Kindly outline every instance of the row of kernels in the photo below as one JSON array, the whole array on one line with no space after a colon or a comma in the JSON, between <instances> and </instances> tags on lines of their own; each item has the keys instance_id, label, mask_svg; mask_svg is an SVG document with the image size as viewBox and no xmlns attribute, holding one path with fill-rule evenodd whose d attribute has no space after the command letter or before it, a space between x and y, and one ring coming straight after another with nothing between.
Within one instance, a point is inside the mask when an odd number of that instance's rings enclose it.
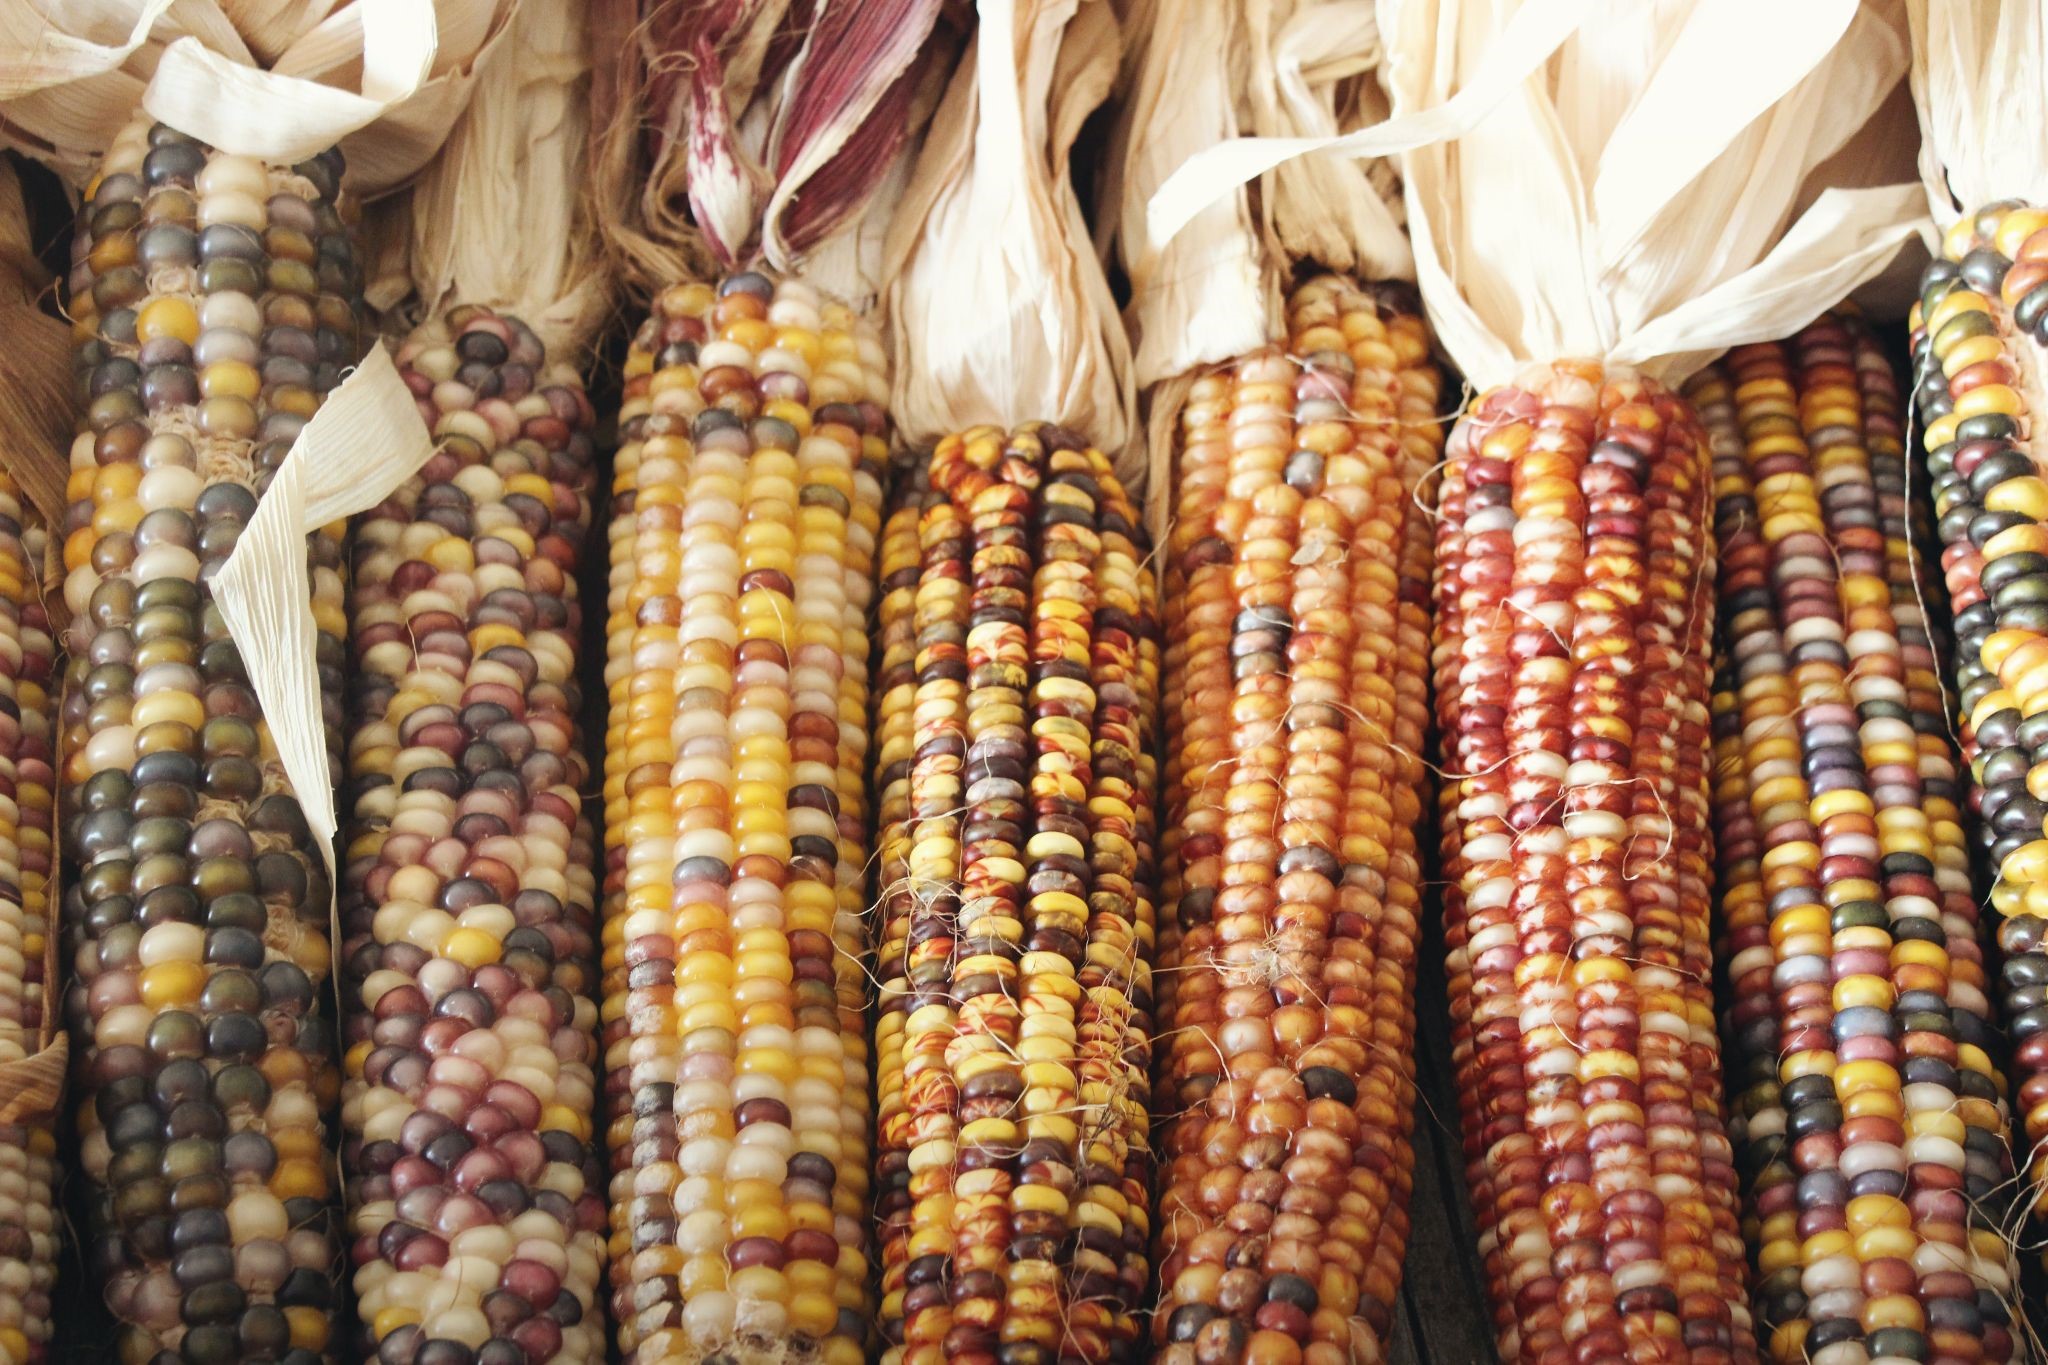
<instances>
[{"instance_id":1,"label":"row of kernels","mask_svg":"<svg viewBox=\"0 0 2048 1365\"><path fill-rule=\"evenodd\" d=\"M53 928L55 776L55 647L43 602L49 541L14 480L0 471L0 1065L25 1065L42 1046L46 1020L46 953ZM17 1365L46 1360L52 1334L51 1295L57 1272L58 1231L53 1205L57 1175L53 1116L0 1126L0 1358Z\"/></svg>"},{"instance_id":2,"label":"row of kernels","mask_svg":"<svg viewBox=\"0 0 2048 1365\"><path fill-rule=\"evenodd\" d=\"M45 963L54 885L55 739L55 647L44 602L47 534L28 509L15 480L0 471L0 1062L20 1060L39 1049L45 1016Z\"/></svg>"},{"instance_id":3,"label":"row of kernels","mask_svg":"<svg viewBox=\"0 0 2048 1365\"><path fill-rule=\"evenodd\" d=\"M1998 202L1959 219L1945 236L1941 255L1927 268L1912 319L1919 406L1956 639L1955 668L1965 758L1970 762L1973 827L1997 874L1989 901L2000 913L2001 1003L2013 1040L2013 1087L2028 1155L2020 1194L2032 1200L2047 1169L2039 1152L2048 1121L2048 1010L2039 1009L2037 979L2048 979L2048 955L2040 951L2048 906L2042 864L2044 806L2031 776L2044 754L2044 732L2033 716L2029 663L2048 631L2035 588L2048 551L2042 481L2030 448L2030 417L2023 391L2029 358L2021 353L2038 318L2038 299L2022 321L2015 309L2035 292L2040 261L2048 254L2048 217L2028 207ZM1988 1280L2005 1274L2001 1245L1990 1234L2002 1221L1996 1204L1971 1209L1971 1272ZM1979 1052L1984 1029L1974 1007L1955 1013L1958 1039ZM1965 1157L1973 1177L1996 1177L1999 1153L1972 1149ZM1997 1304L1983 1303L1987 1326L2001 1315ZM1981 1145L1979 1123L1962 1137Z\"/></svg>"},{"instance_id":4,"label":"row of kernels","mask_svg":"<svg viewBox=\"0 0 2048 1365\"><path fill-rule=\"evenodd\" d=\"M1510 1250L1517 1236L1546 1236L1525 1210L1513 1228L1505 1219L1523 1200L1515 1181L1539 1176L1525 1123L1526 1087L1511 981L1522 951L1490 867L1508 851L1504 726L1514 691L1508 676L1504 601L1512 579L1513 514L1507 487L1512 442L1524 436L1534 399L1507 390L1493 395L1495 424L1485 440L1470 422L1452 429L1437 504L1432 672L1447 779L1439 795L1447 986L1467 1182L1479 1235L1478 1251L1490 1286L1508 1282ZM1519 1301L1491 1303L1496 1346L1503 1360L1521 1360L1524 1329ZM1554 1341L1555 1321L1540 1299L1531 1299L1543 1317L1530 1323L1534 1342ZM1527 1282L1542 1285L1548 1270L1529 1256Z\"/></svg>"},{"instance_id":5,"label":"row of kernels","mask_svg":"<svg viewBox=\"0 0 2048 1365\"><path fill-rule=\"evenodd\" d=\"M913 455L894 464L878 562L880 596L876 616L877 653L872 676L877 830L874 892L876 977L879 984L874 1063L876 1111L873 1214L879 1229L877 1250L882 1270L881 1338L885 1359L900 1356L901 1280L910 1210L907 1188L908 1143L905 1137L903 1023L909 1008L908 960L912 894L909 872L911 785L918 644L916 602L922 562L917 531L930 494L925 460Z\"/></svg>"},{"instance_id":6,"label":"row of kernels","mask_svg":"<svg viewBox=\"0 0 2048 1365\"><path fill-rule=\"evenodd\" d=\"M679 995L685 988L673 905L677 829L672 804L676 750L671 731L677 708L685 483L692 421L700 407L691 366L705 332L694 308L709 289L692 285L665 295L629 354L614 483L607 627L606 860L604 1044L608 1106L611 1313L620 1352L630 1358L644 1341L681 1326L674 1192L679 1180L675 1097L689 1079L679 1066Z\"/></svg>"}]
</instances>

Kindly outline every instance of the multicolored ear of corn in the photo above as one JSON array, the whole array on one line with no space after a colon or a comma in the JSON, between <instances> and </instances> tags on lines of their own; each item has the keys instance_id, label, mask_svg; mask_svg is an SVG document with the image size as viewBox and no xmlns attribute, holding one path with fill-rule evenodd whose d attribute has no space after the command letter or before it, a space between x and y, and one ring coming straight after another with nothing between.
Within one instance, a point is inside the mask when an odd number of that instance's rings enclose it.
<instances>
[{"instance_id":1,"label":"multicolored ear of corn","mask_svg":"<svg viewBox=\"0 0 2048 1365\"><path fill-rule=\"evenodd\" d=\"M1301 1361L1324 1365L1382 1358L1395 1316L1413 1180L1413 988L1422 894L1418 830L1426 787L1429 542L1425 514L1411 499L1441 449L1440 379L1413 296L1323 275L1298 286L1287 301L1288 340L1198 379L1182 412L1174 488L1179 503L1167 561L1165 886L1160 955L1159 1296L1151 1331L1164 1363Z\"/></svg>"},{"instance_id":2,"label":"multicolored ear of corn","mask_svg":"<svg viewBox=\"0 0 2048 1365\"><path fill-rule=\"evenodd\" d=\"M2010 1173L2002 1088L1985 1048L1991 1033L1954 750L1921 596L1907 491L1902 402L1883 350L1853 317L1824 317L1789 342L1738 347L1687 386L1712 441L1723 663L1715 698L1716 814L1729 996L1730 1077L1756 1269L1755 1312L1772 1360L2011 1359L2008 1250L1989 1216Z\"/></svg>"},{"instance_id":3,"label":"multicolored ear of corn","mask_svg":"<svg viewBox=\"0 0 2048 1365\"><path fill-rule=\"evenodd\" d=\"M56 649L44 600L50 537L13 477L0 469L0 1072L34 1065L51 1023L46 975L52 944L56 767ZM47 1360L52 1333L51 1298L57 1268L58 1232L54 1202L56 1144L54 1114L17 1112L0 1126L0 1362L21 1365Z\"/></svg>"},{"instance_id":4,"label":"multicolored ear of corn","mask_svg":"<svg viewBox=\"0 0 2048 1365\"><path fill-rule=\"evenodd\" d=\"M1941 255L1927 269L1912 320L1918 407L1937 514L1943 571L1954 611L1955 657L1964 757L1970 762L1975 828L1996 878L1990 902L1999 913L2000 1003L2012 1043L2013 1086L2025 1144L2022 1201L2048 1216L2048 833L2048 723L2040 716L2048 691L2048 519L2048 484L2038 463L2032 408L2042 401L2042 347L2048 340L2048 210L2002 201L1958 220L1945 236ZM1996 1204L1982 1207L1983 1217L1996 1220Z\"/></svg>"},{"instance_id":5,"label":"multicolored ear of corn","mask_svg":"<svg viewBox=\"0 0 2048 1365\"><path fill-rule=\"evenodd\" d=\"M425 467L358 521L352 567L348 847L340 902L346 979L344 1149L363 1353L384 1365L517 1365L604 1359L606 1343L598 1292L606 1228L603 1173L595 1157L597 969L595 850L581 821L588 770L578 727L581 612L575 589L595 488L594 413L572 369L550 365L539 338L520 321L469 306L421 328L398 351L398 365L437 444Z\"/></svg>"},{"instance_id":6,"label":"multicolored ear of corn","mask_svg":"<svg viewBox=\"0 0 2048 1365\"><path fill-rule=\"evenodd\" d=\"M679 285L660 296L630 355L614 486L608 614L603 1044L611 1163L611 1299L622 1355L640 1363L761 1358L861 1365L870 1328L867 1237L870 1104L864 1016L868 637L887 440L885 355L871 326L801 282L741 272L718 285Z\"/></svg>"},{"instance_id":7,"label":"multicolored ear of corn","mask_svg":"<svg viewBox=\"0 0 2048 1365\"><path fill-rule=\"evenodd\" d=\"M928 1365L951 1359L1029 1364L1136 1359L1147 1274L1151 1164L1147 1140L1153 924L1157 605L1136 512L1102 454L1057 428L1031 424L1011 433L987 426L944 439L933 452L918 534L912 744L900 841L907 903L885 917L878 1051L878 1214L882 1226L883 1360ZM897 619L908 565L897 522L886 562Z\"/></svg>"},{"instance_id":8,"label":"multicolored ear of corn","mask_svg":"<svg viewBox=\"0 0 2048 1365\"><path fill-rule=\"evenodd\" d=\"M1478 400L1449 439L1437 544L1436 689L1448 780L1442 795L1447 965L1467 1167L1503 1360L1755 1360L1732 1153L1721 1115L1720 1057L1710 990L1709 661L1714 615L1706 435L1688 404L1652 381L1583 361L1532 368Z\"/></svg>"},{"instance_id":9,"label":"multicolored ear of corn","mask_svg":"<svg viewBox=\"0 0 2048 1365\"><path fill-rule=\"evenodd\" d=\"M68 284L83 425L71 452L70 513L63 550L71 623L63 718L64 843L78 870L64 897L82 1169L92 1183L91 1266L104 1283L123 1361L303 1365L330 1358L338 1261L327 1119L338 1097L335 1026L323 1009L332 959L329 876L278 761L248 676L210 588L299 431L359 354L360 280L349 233L337 210L338 152L289 167L216 152L162 125L136 124L116 138L86 196ZM337 524L307 538L324 717L338 767L344 654L343 528Z\"/></svg>"}]
</instances>

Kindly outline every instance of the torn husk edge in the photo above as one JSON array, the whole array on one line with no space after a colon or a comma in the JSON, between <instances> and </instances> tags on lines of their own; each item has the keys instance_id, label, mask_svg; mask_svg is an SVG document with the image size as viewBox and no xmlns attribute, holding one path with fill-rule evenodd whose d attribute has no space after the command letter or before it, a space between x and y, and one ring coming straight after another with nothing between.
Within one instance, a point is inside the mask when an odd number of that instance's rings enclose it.
<instances>
[{"instance_id":1,"label":"torn husk edge","mask_svg":"<svg viewBox=\"0 0 2048 1365\"><path fill-rule=\"evenodd\" d=\"M1068 159L1083 122L1108 95L1116 77L1120 46L1117 22L1107 0L982 0L978 32L947 91L888 234L884 268L894 376L892 412L906 441L919 445L984 422L1010 427L1037 419L1075 430L1108 455L1133 497L1142 496L1146 470L1136 419L1129 342L1068 175Z\"/></svg>"},{"instance_id":2,"label":"torn husk edge","mask_svg":"<svg viewBox=\"0 0 2048 1365\"><path fill-rule=\"evenodd\" d=\"M116 6L0 0L0 50L26 54L26 60L0 71L0 142L47 163L76 186L86 183L106 150L139 110L223 151L290 165L340 143L356 193L372 198L404 183L431 159L470 96L477 65L501 45L520 0L372 0L294 7L237 5L227 0L160 0ZM125 34L108 22L110 10L134 15Z\"/></svg>"},{"instance_id":3,"label":"torn husk edge","mask_svg":"<svg viewBox=\"0 0 2048 1365\"><path fill-rule=\"evenodd\" d=\"M539 335L551 359L572 361L580 367L612 308L612 264L590 219L595 203L581 193L583 161L589 150L589 54L577 0L523 0L505 51L480 69L469 107L454 127L437 158L408 190L374 207L366 234L374 244L370 303L384 313L403 305L404 321L415 325L458 304L480 304L521 319Z\"/></svg>"},{"instance_id":4,"label":"torn husk edge","mask_svg":"<svg viewBox=\"0 0 2048 1365\"><path fill-rule=\"evenodd\" d=\"M1251 183L1174 179L1173 172L1195 154L1241 137L1316 139L1336 136L1385 119L1389 105L1373 74L1384 55L1372 7L1326 0L1156 0L1146 15L1113 139L1111 169L1105 189L1104 230L1113 234L1133 290L1126 316L1136 343L1135 371L1145 422L1149 524L1156 537L1165 530L1173 438L1194 374L1265 346L1284 332L1284 293L1298 267L1322 267L1365 281L1413 277L1413 261L1401 228L1400 186L1390 162L1308 152L1279 161ZM1152 205L1162 194L1184 224L1169 234L1155 232Z\"/></svg>"}]
</instances>

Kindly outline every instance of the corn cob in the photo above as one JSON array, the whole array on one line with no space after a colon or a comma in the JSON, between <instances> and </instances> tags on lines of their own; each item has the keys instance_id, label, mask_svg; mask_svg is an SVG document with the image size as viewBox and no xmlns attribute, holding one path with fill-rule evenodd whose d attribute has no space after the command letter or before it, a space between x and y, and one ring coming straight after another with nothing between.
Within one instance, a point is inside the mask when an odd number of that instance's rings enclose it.
<instances>
[{"instance_id":1,"label":"corn cob","mask_svg":"<svg viewBox=\"0 0 2048 1365\"><path fill-rule=\"evenodd\" d=\"M48 536L11 476L0 470L0 1067L22 1062L43 1046L54 851L55 768L54 697L55 644L43 600ZM51 1116L24 1116L22 1121L0 1124L0 1361L15 1365L47 1360L52 1331L51 1294L56 1275L55 1138Z\"/></svg>"},{"instance_id":2,"label":"corn cob","mask_svg":"<svg viewBox=\"0 0 2048 1365\"><path fill-rule=\"evenodd\" d=\"M945 439L934 452L918 535L922 563L915 594L914 747L908 774L903 924L885 914L878 1123L884 1361L931 1365L950 1359L1030 1365L1134 1358L1146 1278L1150 1165L1146 1138L1151 992L1154 762L1148 757L1157 708L1156 601L1133 508L1103 455L1051 426L1027 426L1012 434L984 427ZM893 536L886 558L894 588L907 547Z\"/></svg>"},{"instance_id":3,"label":"corn cob","mask_svg":"<svg viewBox=\"0 0 2048 1365\"><path fill-rule=\"evenodd\" d=\"M483 1365L602 1360L606 1344L596 1297L605 1233L603 1185L593 1154L596 953L594 851L578 834L586 767L576 723L580 702L575 667L582 620L574 589L594 484L593 413L573 372L548 367L540 340L518 320L460 307L407 340L397 359L438 447L422 471L358 521L353 579L349 837L341 905L347 995L344 1118L361 1350L377 1360Z\"/></svg>"},{"instance_id":4,"label":"corn cob","mask_svg":"<svg viewBox=\"0 0 2048 1365\"><path fill-rule=\"evenodd\" d=\"M1452 435L1440 506L1437 653L1438 717L1454 779L1444 791L1447 963L1468 1166L1503 1358L1526 1360L1754 1360L1731 1153L1719 1110L1719 1057L1709 990L1708 647L1713 625L1705 436L1688 405L1649 380L1567 361L1485 394Z\"/></svg>"},{"instance_id":5,"label":"corn cob","mask_svg":"<svg viewBox=\"0 0 2048 1365\"><path fill-rule=\"evenodd\" d=\"M2022 1196L2037 1217L2048 1213L2048 837L2043 837L2048 795L2048 733L2036 716L2044 676L2035 667L2047 653L2048 485L2037 466L2030 412L2041 391L2042 318L2048 307L2048 210L2002 201L1961 219L1946 233L1941 254L1927 269L1911 320L1920 412L1957 645L1954 665L1977 832L1996 878L1991 894L2002 958L1999 1002L2012 1037L2013 1084L2026 1150ZM1997 1174L1991 1152L1970 1153L1972 1188ZM1987 1202L1972 1209L1985 1232L1996 1227L1998 1208Z\"/></svg>"},{"instance_id":6,"label":"corn cob","mask_svg":"<svg viewBox=\"0 0 2048 1365\"><path fill-rule=\"evenodd\" d=\"M1745 1166L1751 1171L1748 1217L1757 1260L1756 1310L1774 1360L2010 1358L2013 1341L1998 1293L2011 1286L1997 1239L1971 1232L1970 1204L1990 1197L2006 1141L1999 1084L1981 1044L1988 1026L1955 763L1911 559L1900 401L1882 352L1853 319L1823 318L1789 343L1739 347L1687 389L1713 437L1725 670L1715 701L1725 790L1717 812L1734 1005L1732 1070L1743 1078ZM1995 1275L1983 1285L1970 1273L1987 1253Z\"/></svg>"},{"instance_id":7,"label":"corn cob","mask_svg":"<svg viewBox=\"0 0 2048 1365\"><path fill-rule=\"evenodd\" d=\"M1166 1361L1304 1359L1326 1365L1380 1355L1393 1325L1412 1185L1413 985L1421 880L1418 841L1427 705L1427 536L1408 494L1435 460L1437 377L1415 306L1328 276L1307 281L1289 298L1287 343L1200 379L1182 418L1178 519L1170 561L1168 893L1178 902L1165 964L1172 1008L1162 1069L1160 1303L1153 1329Z\"/></svg>"},{"instance_id":8,"label":"corn cob","mask_svg":"<svg viewBox=\"0 0 2048 1365\"><path fill-rule=\"evenodd\" d=\"M65 593L73 615L63 713L67 842L80 864L65 904L75 972L67 1007L75 1036L82 1166L93 1183L94 1258L127 1360L311 1362L329 1357L337 1259L325 1116L338 1097L334 1028L320 1006L330 965L328 873L278 763L241 660L211 597L211 584L301 427L358 354L360 285L349 234L337 212L338 153L286 168L212 151L163 126L134 125L116 139L87 195L68 290L84 424L72 450ZM342 527L309 536L313 613L330 754L338 756L343 633Z\"/></svg>"},{"instance_id":9,"label":"corn cob","mask_svg":"<svg viewBox=\"0 0 2048 1365\"><path fill-rule=\"evenodd\" d=\"M622 1354L641 1362L786 1352L857 1365L868 1335L866 1238L868 1095L863 1007L867 631L886 446L881 345L853 313L801 284L744 272L718 286L683 285L666 292L637 338L630 362L616 477L609 615L604 1047L612 1164L612 1303Z\"/></svg>"}]
</instances>

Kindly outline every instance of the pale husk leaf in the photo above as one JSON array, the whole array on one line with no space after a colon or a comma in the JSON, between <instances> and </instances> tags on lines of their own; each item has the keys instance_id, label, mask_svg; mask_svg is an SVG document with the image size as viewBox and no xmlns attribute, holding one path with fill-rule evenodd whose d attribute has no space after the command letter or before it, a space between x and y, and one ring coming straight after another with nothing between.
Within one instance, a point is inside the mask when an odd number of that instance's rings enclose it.
<instances>
[{"instance_id":1,"label":"pale husk leaf","mask_svg":"<svg viewBox=\"0 0 2048 1365\"><path fill-rule=\"evenodd\" d=\"M1674 382L1729 345L1791 333L1884 267L1921 219L1917 193L1902 185L1824 188L1794 221L1791 209L1819 170L1872 116L1905 69L1904 19L1894 3L1812 0L1790 8L1773 0L1382 0L1378 11L1388 58L1381 71L1397 117L1341 138L1241 140L1192 159L1151 202L1152 231L1170 235L1187 216L1181 182L1241 183L1309 150L1380 156L1401 151L1417 273L1437 336L1466 374L1484 385L1505 381L1524 363L1574 356L1636 365Z\"/></svg>"},{"instance_id":2,"label":"pale husk leaf","mask_svg":"<svg viewBox=\"0 0 2048 1365\"><path fill-rule=\"evenodd\" d=\"M1962 216L1999 199L2018 199L2033 205L2048 204L2048 79L2042 64L2048 56L2048 0L1906 0L1912 35L1911 82L1921 130L1920 170L1929 206L1943 229Z\"/></svg>"},{"instance_id":3,"label":"pale husk leaf","mask_svg":"<svg viewBox=\"0 0 2048 1365\"><path fill-rule=\"evenodd\" d=\"M339 823L322 719L305 536L322 526L373 507L426 463L435 448L414 399L387 352L379 345L330 395L299 434L214 583L214 597L238 649L282 765L335 886L334 843Z\"/></svg>"},{"instance_id":4,"label":"pale husk leaf","mask_svg":"<svg viewBox=\"0 0 2048 1365\"><path fill-rule=\"evenodd\" d=\"M1906 186L1824 190L1790 226L1791 208L1812 174L1869 120L1905 69L1904 30L1894 7L1824 0L1788 7L1774 0L1658 0L1631 7L1595 4L1540 68L1456 139L1412 149L1403 160L1418 273L1439 339L1476 383L1501 383L1523 364L1579 355L1639 366L1675 384L1726 346L1790 334L1884 266L1914 229L1920 208ZM1398 111L1436 107L1457 94L1501 35L1511 8L1485 0L1387 0L1380 8L1391 51L1385 74Z\"/></svg>"},{"instance_id":5,"label":"pale husk leaf","mask_svg":"<svg viewBox=\"0 0 2048 1365\"><path fill-rule=\"evenodd\" d=\"M1143 457L1136 424L1129 344L1066 169L1074 137L1115 81L1119 48L1117 21L1106 0L981 0L977 35L945 95L889 233L885 267L896 380L891 411L907 440L923 443L976 424L1051 420L1080 432L1106 452L1134 491L1143 482Z\"/></svg>"},{"instance_id":6,"label":"pale husk leaf","mask_svg":"<svg viewBox=\"0 0 2048 1365\"><path fill-rule=\"evenodd\" d=\"M262 0L0 0L0 51L15 55L0 64L0 145L12 146L53 166L75 185L85 183L101 155L139 109L223 150L291 163L340 142L356 193L374 198L409 179L432 157L470 97L476 63L502 39L521 0L353 0L293 7Z\"/></svg>"},{"instance_id":7,"label":"pale husk leaf","mask_svg":"<svg viewBox=\"0 0 2048 1365\"><path fill-rule=\"evenodd\" d=\"M1278 335L1283 281L1303 261L1366 278L1413 278L1413 263L1401 225L1400 186L1390 162L1317 152L1311 144L1380 122L1389 108L1374 75L1384 55L1373 8L1340 0L1152 0L1138 40L1142 47L1119 120L1104 232L1115 232L1134 291L1129 323L1138 340L1137 377L1140 385L1244 353ZM1267 166L1250 195L1242 179L1176 177L1173 172L1202 150L1241 138L1301 140L1303 151ZM1170 230L1158 231L1148 207L1163 190L1175 220Z\"/></svg>"},{"instance_id":8,"label":"pale husk leaf","mask_svg":"<svg viewBox=\"0 0 2048 1365\"><path fill-rule=\"evenodd\" d=\"M384 309L408 293L414 297L410 315L433 316L458 303L481 304L516 316L535 329L553 356L579 355L604 323L610 310L610 265L588 220L589 205L581 191L588 147L589 62L580 0L523 0L504 49L481 67L472 100L436 159L407 191L383 202L373 213L391 220L371 302Z\"/></svg>"}]
</instances>

